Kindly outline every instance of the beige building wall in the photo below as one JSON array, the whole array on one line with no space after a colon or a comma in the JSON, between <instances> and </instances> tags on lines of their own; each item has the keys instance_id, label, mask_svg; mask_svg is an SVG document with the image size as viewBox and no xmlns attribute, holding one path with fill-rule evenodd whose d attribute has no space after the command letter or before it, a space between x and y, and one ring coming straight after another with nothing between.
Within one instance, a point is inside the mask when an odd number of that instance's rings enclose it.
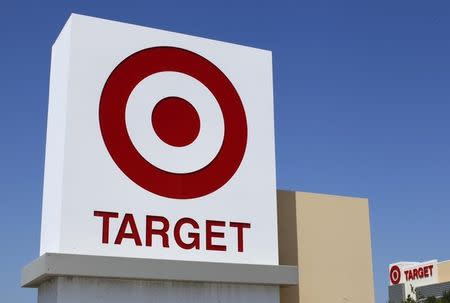
<instances>
[{"instance_id":1,"label":"beige building wall","mask_svg":"<svg viewBox=\"0 0 450 303\"><path fill-rule=\"evenodd\" d=\"M278 191L278 208L279 248L280 264L291 265L299 265L299 287L281 287L280 298L281 303L337 303L343 302L374 303L373 277L368 203L367 199L298 192Z\"/></svg>"},{"instance_id":2,"label":"beige building wall","mask_svg":"<svg viewBox=\"0 0 450 303\"><path fill-rule=\"evenodd\" d=\"M438 263L438 279L439 283L445 282L449 282L450 280L450 260L446 261L445 261Z\"/></svg>"}]
</instances>

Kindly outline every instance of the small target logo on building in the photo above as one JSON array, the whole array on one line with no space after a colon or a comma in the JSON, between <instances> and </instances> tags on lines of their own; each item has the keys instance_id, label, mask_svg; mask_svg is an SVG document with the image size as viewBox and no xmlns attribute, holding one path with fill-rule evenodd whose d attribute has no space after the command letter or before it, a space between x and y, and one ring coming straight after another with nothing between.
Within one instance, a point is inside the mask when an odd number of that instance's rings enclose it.
<instances>
[{"instance_id":1,"label":"small target logo on building","mask_svg":"<svg viewBox=\"0 0 450 303\"><path fill-rule=\"evenodd\" d=\"M390 279L392 284L395 285L400 283L401 277L401 271L399 267L400 266L395 265L391 267L390 272Z\"/></svg>"},{"instance_id":2,"label":"small target logo on building","mask_svg":"<svg viewBox=\"0 0 450 303\"><path fill-rule=\"evenodd\" d=\"M214 64L202 56L189 50L177 47L162 46L144 49L133 54L125 59L112 71L103 88L100 99L99 112L100 130L107 149L114 162L127 177L142 188L160 196L176 199L192 199L207 195L219 189L231 179L238 169L242 161L246 150L248 133L246 115L242 101L235 87L223 72Z\"/></svg>"}]
</instances>

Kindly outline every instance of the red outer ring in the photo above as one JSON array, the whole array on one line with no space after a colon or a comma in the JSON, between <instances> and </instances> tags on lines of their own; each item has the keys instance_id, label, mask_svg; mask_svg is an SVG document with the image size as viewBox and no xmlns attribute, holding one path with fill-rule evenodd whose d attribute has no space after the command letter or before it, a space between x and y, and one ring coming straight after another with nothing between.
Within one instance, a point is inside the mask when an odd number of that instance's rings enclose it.
<instances>
[{"instance_id":1,"label":"red outer ring","mask_svg":"<svg viewBox=\"0 0 450 303\"><path fill-rule=\"evenodd\" d=\"M400 268L396 265L395 265L391 267L390 272L390 279L392 284L395 285L399 283L401 279L401 272ZM396 272L398 273L397 279L394 279L393 275L395 271Z\"/></svg>"},{"instance_id":2,"label":"red outer ring","mask_svg":"<svg viewBox=\"0 0 450 303\"><path fill-rule=\"evenodd\" d=\"M99 110L99 119L101 132L107 149L114 161L123 172L127 176L138 185L151 192L161 196L177 199L189 199L203 196L212 193L226 184L238 169L245 153L247 141L247 124L245 112L240 98L236 90L230 81L219 68L203 57L188 50L172 47L156 47L142 50L133 54L121 62L113 71L106 82L101 95ZM216 157L205 167L195 172L181 174L164 171L156 167L144 159L134 146L130 138L126 127L125 112L129 96L138 83L152 74L166 71L180 72L189 75L204 84L212 93L220 106L224 121L224 137L222 145Z\"/></svg>"}]
</instances>

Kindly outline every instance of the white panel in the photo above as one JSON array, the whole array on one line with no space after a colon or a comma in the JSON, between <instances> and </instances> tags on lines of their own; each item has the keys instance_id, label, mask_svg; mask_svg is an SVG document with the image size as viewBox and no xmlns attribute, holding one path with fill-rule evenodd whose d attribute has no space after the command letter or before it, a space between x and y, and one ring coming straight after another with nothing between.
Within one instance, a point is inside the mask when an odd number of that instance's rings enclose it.
<instances>
[{"instance_id":1,"label":"white panel","mask_svg":"<svg viewBox=\"0 0 450 303\"><path fill-rule=\"evenodd\" d=\"M64 160L56 166L63 171L63 175L54 182L55 176L46 170L46 195L60 195L49 203L44 200L43 221L43 242L40 254L50 251L84 254L149 258L263 264L278 264L273 106L271 53L263 50L111 21L77 15L70 17L71 31L69 49L57 54L70 62L68 74L52 78L52 88L68 82L67 95L50 100L50 108L56 113L49 116L49 132L55 132L59 145L48 144L47 163ZM220 69L232 83L242 100L247 122L248 136L245 154L237 171L225 185L210 194L195 198L178 200L157 195L133 182L117 165L106 148L100 128L99 115L100 98L106 81L118 64L131 55L144 49L161 46L171 46L188 50L204 57ZM161 149L157 156L162 159L160 165L171 166L165 170L185 172L204 167L206 158L217 152L217 140L221 135L221 120L216 118L213 109L198 110L202 115L201 120L218 120L211 123L209 134L218 133L214 140L205 140L205 154L198 151L186 157L175 157ZM191 217L199 223L201 236L200 249L186 250L177 246L173 234L174 224L182 217ZM162 247L161 239L155 235L152 247L145 246L146 215L163 216L170 221L169 237L170 248ZM136 246L132 239L124 239L120 246L113 243L125 213L133 214L143 246ZM213 231L223 231L225 239L214 238L213 243L227 246L226 251L206 250L205 225L206 220L226 221L227 227L215 227ZM108 244L102 243L102 218L93 216L94 211L118 212L120 218L110 218ZM230 222L243 222L251 224L251 228L244 230L244 251L238 252L237 230L228 226ZM181 231L183 241L188 241L187 232L196 232L186 224ZM151 110L146 102L141 102L142 112L150 114ZM142 125L151 127L150 116ZM58 218L49 219L50 213L59 214ZM136 114L134 119L142 119L145 115ZM151 162L151 156L146 155L147 162ZM145 140L145 135L138 140Z\"/></svg>"},{"instance_id":2,"label":"white panel","mask_svg":"<svg viewBox=\"0 0 450 303\"><path fill-rule=\"evenodd\" d=\"M52 48L51 66L49 96L47 134L46 142L45 169L43 196L41 233L41 243L40 254L47 252L58 252L60 249L62 192L64 157L64 145L66 125L66 115L67 109L69 77L70 59L71 22L69 19Z\"/></svg>"}]
</instances>

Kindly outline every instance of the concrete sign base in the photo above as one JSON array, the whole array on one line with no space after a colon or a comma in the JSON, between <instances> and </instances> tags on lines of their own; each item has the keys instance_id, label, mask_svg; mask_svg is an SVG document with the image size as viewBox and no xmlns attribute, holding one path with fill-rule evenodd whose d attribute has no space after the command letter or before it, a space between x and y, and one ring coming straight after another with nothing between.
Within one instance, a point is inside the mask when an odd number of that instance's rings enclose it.
<instances>
[{"instance_id":1,"label":"concrete sign base","mask_svg":"<svg viewBox=\"0 0 450 303\"><path fill-rule=\"evenodd\" d=\"M183 302L187 303L210 302L246 303L250 302L267 303L272 303L279 302L279 287L271 285L256 285L221 283L193 282L153 281L109 279L74 277L57 277L49 280L40 285L38 289L38 303L124 303Z\"/></svg>"},{"instance_id":2,"label":"concrete sign base","mask_svg":"<svg viewBox=\"0 0 450 303\"><path fill-rule=\"evenodd\" d=\"M25 267L22 272L22 287L31 287L38 288L38 303L68 303L83 302L87 303L120 302L134 303L165 302L234 302L263 302L274 303L279 302L279 287L285 285L298 285L298 271L296 266L255 265L163 260L60 254L45 254Z\"/></svg>"}]
</instances>

